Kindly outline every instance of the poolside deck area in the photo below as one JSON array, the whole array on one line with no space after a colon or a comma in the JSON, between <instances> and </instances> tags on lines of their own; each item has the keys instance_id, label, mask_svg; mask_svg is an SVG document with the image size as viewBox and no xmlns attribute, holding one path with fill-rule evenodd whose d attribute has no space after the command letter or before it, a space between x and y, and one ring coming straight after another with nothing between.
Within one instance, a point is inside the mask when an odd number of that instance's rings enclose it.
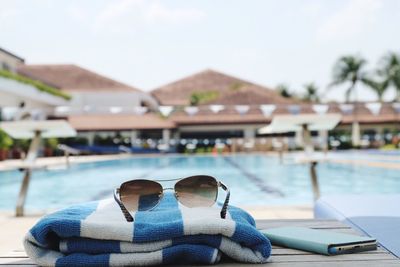
<instances>
[{"instance_id":1,"label":"poolside deck area","mask_svg":"<svg viewBox=\"0 0 400 267\"><path fill-rule=\"evenodd\" d=\"M257 264L256 266L283 267L310 267L322 266L333 267L342 267L353 266L357 267L374 266L400 266L400 260L381 247L374 251L370 251L352 254L347 254L335 256L328 256L320 255L298 250L285 248L277 246L273 246L271 259L269 263L261 265ZM361 235L348 226L336 221L324 220L326 221L309 219L295 220L257 220L257 226L260 230L272 227L285 226L300 226L338 232L356 234ZM0 265L9 266L32 266L36 265L26 255L22 248L13 244L7 244L8 252L0 252ZM34 221L28 218L14 220L15 225L24 225ZM243 264L231 262L222 262L218 266L249 266L249 264Z\"/></svg>"},{"instance_id":2,"label":"poolside deck area","mask_svg":"<svg viewBox=\"0 0 400 267\"><path fill-rule=\"evenodd\" d=\"M13 212L0 212L0 235L1 239L0 246L0 265L5 263L4 257L12 256L25 258L23 250L22 240L25 234L44 214L28 214L28 216L16 218ZM311 222L313 215L313 209L311 205L307 206L279 206L275 205L271 206L266 205L264 206L242 206L257 220L307 220ZM400 167L400 156L386 156L374 155L369 159L351 159L333 158L329 161L336 163L341 164L355 165L398 170ZM76 156L70 156L70 163L76 163L92 162L137 157L159 157L159 155L138 155L121 154L117 155ZM37 164L43 166L57 166L65 164L65 157L58 157L56 158L42 158L38 159ZM11 161L0 162L0 171L9 170L15 170L21 161L19 160L9 160ZM363 265L359 261L355 266L360 266L387 266L385 265L374 265L367 262L369 261L363 261ZM400 262L396 262L391 260L385 262L391 266L400 266ZM384 255L379 253L369 256L373 260L378 259ZM341 265L336 265L332 262L326 266L343 266ZM288 266L292 264L286 263L277 266ZM320 266L314 263L306 266ZM276 153L272 152L267 155L275 155ZM294 255L299 255L292 251ZM308 256L303 258L305 261Z\"/></svg>"},{"instance_id":3,"label":"poolside deck area","mask_svg":"<svg viewBox=\"0 0 400 267\"><path fill-rule=\"evenodd\" d=\"M400 170L400 156L394 155L378 155L369 155L369 159L349 158L329 157L329 161L333 163L344 164L358 166L364 166ZM163 154L110 154L108 155L86 155L70 156L69 160L71 164L103 161L142 157L158 157ZM34 162L39 166L45 166L49 167L64 165L66 164L66 157L47 157L45 158L39 158ZM0 171L15 170L21 165L22 160L8 160L4 161L0 161ZM278 152L272 151L266 152L253 152L250 154L255 154L273 156L279 157ZM288 156L290 157L300 153L296 152L285 152L284 158ZM206 156L210 154L204 153L206 154L197 154L193 156ZM246 152L238 152L231 154L249 154ZM170 156L180 156L183 154L167 154Z\"/></svg>"},{"instance_id":4,"label":"poolside deck area","mask_svg":"<svg viewBox=\"0 0 400 267\"><path fill-rule=\"evenodd\" d=\"M132 155L128 154L117 154L115 155L95 155L73 156L69 156L69 160L71 164L78 163L96 162L101 161L121 159L133 157ZM39 167L45 167L61 166L66 164L66 157L48 157L46 158L40 158L36 159L35 164ZM21 160L13 160L0 161L0 171L14 170L19 168L22 162ZM140 155L141 157L148 156L155 156L153 155Z\"/></svg>"}]
</instances>

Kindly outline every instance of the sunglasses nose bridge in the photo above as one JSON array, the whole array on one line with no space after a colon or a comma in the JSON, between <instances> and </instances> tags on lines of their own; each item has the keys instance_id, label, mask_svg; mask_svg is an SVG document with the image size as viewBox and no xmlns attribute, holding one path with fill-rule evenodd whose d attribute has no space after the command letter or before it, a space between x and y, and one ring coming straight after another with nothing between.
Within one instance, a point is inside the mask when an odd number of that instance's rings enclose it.
<instances>
[{"instance_id":1,"label":"sunglasses nose bridge","mask_svg":"<svg viewBox=\"0 0 400 267\"><path fill-rule=\"evenodd\" d=\"M170 190L176 190L173 188L169 187L167 188L163 188L163 191Z\"/></svg>"}]
</instances>

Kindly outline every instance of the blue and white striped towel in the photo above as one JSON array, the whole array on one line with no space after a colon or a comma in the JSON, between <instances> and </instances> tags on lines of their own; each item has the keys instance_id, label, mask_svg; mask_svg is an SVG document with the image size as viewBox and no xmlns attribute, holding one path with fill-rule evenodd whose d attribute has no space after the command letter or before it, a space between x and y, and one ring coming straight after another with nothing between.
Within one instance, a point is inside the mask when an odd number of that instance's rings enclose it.
<instances>
[{"instance_id":1,"label":"blue and white striped towel","mask_svg":"<svg viewBox=\"0 0 400 267\"><path fill-rule=\"evenodd\" d=\"M29 256L35 263L45 266L144 266L162 264L192 263L207 264L213 264L219 262L222 254L240 262L257 263L267 262L271 251L270 241L256 229L254 219L247 213L241 209L230 206L226 219L220 219L220 207L194 208L188 208L180 206L172 194L166 194L160 204L151 211L136 212L134 223L127 223L114 199L110 199L73 206L46 216L39 221L27 234L24 241L25 250Z\"/></svg>"}]
</instances>

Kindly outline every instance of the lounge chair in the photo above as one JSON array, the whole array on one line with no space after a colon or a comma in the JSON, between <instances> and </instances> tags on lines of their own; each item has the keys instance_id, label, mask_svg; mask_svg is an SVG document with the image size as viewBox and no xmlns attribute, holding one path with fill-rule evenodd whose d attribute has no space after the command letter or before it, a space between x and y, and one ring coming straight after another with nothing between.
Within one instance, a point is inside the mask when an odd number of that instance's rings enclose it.
<instances>
[{"instance_id":1,"label":"lounge chair","mask_svg":"<svg viewBox=\"0 0 400 267\"><path fill-rule=\"evenodd\" d=\"M395 195L375 195L371 196L359 195L329 196L320 198L316 203L314 209L314 216L318 219L334 219L342 221L348 224L364 233L377 239L381 246L385 247L389 251L400 258L400 210L399 206L400 200L400 194Z\"/></svg>"}]
</instances>

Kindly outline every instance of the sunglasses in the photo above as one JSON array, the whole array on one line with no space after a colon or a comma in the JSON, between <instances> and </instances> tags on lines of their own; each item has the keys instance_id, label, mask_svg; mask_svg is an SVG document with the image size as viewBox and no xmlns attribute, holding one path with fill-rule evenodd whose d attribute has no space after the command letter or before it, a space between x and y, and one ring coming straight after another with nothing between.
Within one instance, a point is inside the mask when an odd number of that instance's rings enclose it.
<instances>
[{"instance_id":1,"label":"sunglasses","mask_svg":"<svg viewBox=\"0 0 400 267\"><path fill-rule=\"evenodd\" d=\"M226 197L220 213L221 218L225 218L229 201L230 192L226 185L211 176L203 175L197 175L184 178L165 180L154 180L138 179L129 181L122 183L120 187L114 190L114 198L128 222L134 221L134 219L130 212L143 211L151 210L159 204L163 197L165 190L174 190L176 199L183 205L190 208L195 207L208 207L213 205L216 203L218 195L218 188L221 187L226 193ZM176 181L174 188L164 188L159 182L163 181Z\"/></svg>"}]
</instances>

